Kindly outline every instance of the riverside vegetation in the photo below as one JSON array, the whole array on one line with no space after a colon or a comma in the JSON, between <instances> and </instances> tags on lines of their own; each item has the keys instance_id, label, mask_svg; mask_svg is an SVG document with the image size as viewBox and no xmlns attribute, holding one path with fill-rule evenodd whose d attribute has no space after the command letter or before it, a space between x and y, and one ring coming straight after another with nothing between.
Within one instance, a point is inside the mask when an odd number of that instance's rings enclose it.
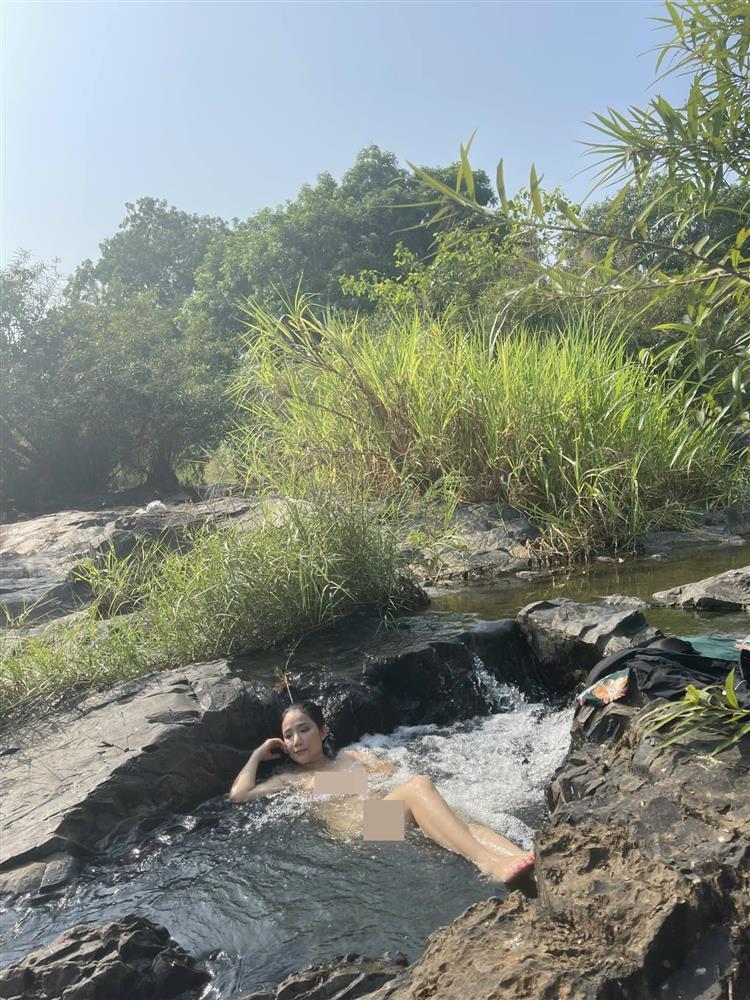
<instances>
[{"instance_id":1,"label":"riverside vegetation","mask_svg":"<svg viewBox=\"0 0 750 1000\"><path fill-rule=\"evenodd\" d=\"M676 108L657 95L647 108L596 117L604 142L592 145L604 179L625 179L618 194L584 210L543 187L532 167L529 190L507 197L500 162L494 193L487 175L470 167L468 145L451 168L407 171L375 146L362 151L340 183L325 173L294 201L235 225L187 214L148 197L134 204L96 263L85 261L63 288L55 270L22 256L2 274L3 493L22 507L35 496L59 497L145 480L163 488L216 445L249 490L298 498L251 530L199 536L190 552L168 554L153 548L128 561L86 570L97 600L79 621L43 636L13 639L0 667L0 695L5 710L145 671L289 639L360 606L385 607L400 588L393 523L372 511L441 495L450 505L462 499L506 500L540 528L539 557L578 558L603 550L631 551L641 530L683 526L690 508L723 506L748 494L747 454L730 447L733 429L747 427L750 378L747 151L750 147L747 91L750 33L745 9L730 0L687 0L666 5L662 27L672 34L659 48L659 68L692 75L687 99ZM299 291L285 305L278 289Z\"/></svg>"},{"instance_id":2,"label":"riverside vegetation","mask_svg":"<svg viewBox=\"0 0 750 1000\"><path fill-rule=\"evenodd\" d=\"M370 508L355 508L325 499L313 505L288 502L267 509L257 524L246 529L231 524L215 532L198 531L188 551L169 551L158 543L147 544L127 557L81 564L80 575L91 587L94 600L75 621L50 628L41 635L8 640L0 668L0 714L8 719L47 708L72 694L150 672L283 643L362 608L385 611L396 608L402 598L408 602L410 592L401 579L395 539Z\"/></svg>"}]
</instances>

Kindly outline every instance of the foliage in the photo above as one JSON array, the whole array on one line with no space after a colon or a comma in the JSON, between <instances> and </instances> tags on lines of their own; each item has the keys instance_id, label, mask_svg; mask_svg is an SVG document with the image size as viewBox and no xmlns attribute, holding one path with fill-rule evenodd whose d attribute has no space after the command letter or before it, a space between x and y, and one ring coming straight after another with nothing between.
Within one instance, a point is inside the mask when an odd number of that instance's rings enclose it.
<instances>
[{"instance_id":1,"label":"foliage","mask_svg":"<svg viewBox=\"0 0 750 1000\"><path fill-rule=\"evenodd\" d=\"M731 747L750 734L750 710L740 707L735 691L735 670L732 669L723 684L711 685L701 689L688 685L682 702L660 704L644 713L639 720L639 728L644 735L651 735L669 726L671 731L663 746L668 746L689 736L695 736L719 744L710 752L713 756Z\"/></svg>"},{"instance_id":2,"label":"foliage","mask_svg":"<svg viewBox=\"0 0 750 1000\"><path fill-rule=\"evenodd\" d=\"M150 672L245 651L279 645L362 608L380 612L399 600L402 592L394 536L370 508L318 498L315 504L290 503L260 512L251 528L228 525L218 531L198 533L189 552L169 551L161 544L143 547L125 559L109 558L81 565L80 576L91 584L96 601L77 622L52 627L40 636L22 638L0 658L0 712L6 715L65 698L77 691Z\"/></svg>"},{"instance_id":3,"label":"foliage","mask_svg":"<svg viewBox=\"0 0 750 1000\"><path fill-rule=\"evenodd\" d=\"M265 208L236 226L226 238L211 245L196 278L196 290L183 311L182 324L213 329L221 338L230 338L243 328L239 302L250 295L271 309L298 288L314 293L326 304L350 304L339 286L340 277L374 269L394 276L393 254L398 243L418 259L429 252L435 233L419 226L429 215L423 204L429 192L406 170L399 167L395 155L372 145L360 151L354 164L338 182L328 173L321 173L315 185L304 184L296 198L277 208ZM480 171L475 174L476 196L479 205L492 201L489 179ZM455 182L456 166L433 171L449 184Z\"/></svg>"},{"instance_id":4,"label":"foliage","mask_svg":"<svg viewBox=\"0 0 750 1000\"><path fill-rule=\"evenodd\" d=\"M5 503L25 500L31 495L44 496L91 488L107 476L111 468L110 446L98 434L105 433L106 416L95 412L84 376L92 360L88 343L76 352L61 321L61 277L55 266L33 261L29 255L22 254L0 272L0 300L2 304L2 328L0 332L0 421L3 457L0 485ZM97 421L95 433L88 425L87 416Z\"/></svg>"},{"instance_id":5,"label":"foliage","mask_svg":"<svg viewBox=\"0 0 750 1000\"><path fill-rule=\"evenodd\" d=\"M64 289L57 270L22 254L2 271L2 366L4 466L2 492L23 506L106 489L116 469L163 487L176 486L174 467L179 460L193 457L219 440L229 415L221 379L237 358L233 345L215 343L209 331L181 332L175 321L176 313L193 286L193 273L210 242L225 230L220 220L189 215L152 198L142 198L129 209L116 235L102 244L98 263L84 262Z\"/></svg>"},{"instance_id":6,"label":"foliage","mask_svg":"<svg viewBox=\"0 0 750 1000\"><path fill-rule=\"evenodd\" d=\"M659 94L645 107L594 115L600 139L587 145L598 162L598 184L622 183L599 227L560 197L558 208L565 222L547 220L540 179L533 165L530 177L530 209L525 226L515 226L511 237L525 239L530 231L544 232L549 249L535 286L540 294L558 297L623 299L646 292L648 308L678 290L687 292L686 317L663 325L683 338L651 359L668 366L678 360L684 378L702 383L700 418L722 420L731 409L736 415L746 413L750 379L750 272L747 248L750 237L746 180L750 163L750 23L746 6L731 0L686 0L665 4L666 16L656 21L673 34L659 49L657 72L685 75L692 80L684 103L674 108ZM440 197L433 220L446 221L455 210L464 216L470 209L491 228L506 229L509 218L509 202L504 187L502 159L496 172L500 207L496 212L476 203L467 148L463 147L458 193L416 166L415 174ZM617 212L634 193L639 202L647 189L652 196L624 232ZM596 250L587 261L565 255L572 240L578 246L583 241ZM714 328L714 346L707 345L703 331Z\"/></svg>"},{"instance_id":7,"label":"foliage","mask_svg":"<svg viewBox=\"0 0 750 1000\"><path fill-rule=\"evenodd\" d=\"M244 417L235 443L247 486L263 485L292 496L314 485L347 491L355 487L384 497L446 481L463 483L463 500L505 500L539 524L548 548L583 555L604 547L629 548L641 529L681 525L686 504L723 502L731 497L735 478L725 432L713 427L699 433L685 413L680 391L627 355L620 317L590 319L585 314L549 336L518 330L511 335L446 316L425 317L418 312L392 312L387 325L331 312L321 316L302 297L281 321L258 305L249 311L250 328L244 367L234 381L233 394Z\"/></svg>"},{"instance_id":8,"label":"foliage","mask_svg":"<svg viewBox=\"0 0 750 1000\"><path fill-rule=\"evenodd\" d=\"M429 253L421 256L400 243L396 247L393 260L397 272L393 274L383 269L365 271L341 278L341 289L348 295L368 299L382 307L410 307L437 314L446 309L465 311L495 309L495 290L500 286L506 296L510 290L524 288L535 276L542 247L508 238L518 217L524 217L529 194L521 190L510 206L509 225L501 232L475 227L469 220L457 221L454 226L437 233ZM553 211L552 196L546 197L548 210Z\"/></svg>"},{"instance_id":9,"label":"foliage","mask_svg":"<svg viewBox=\"0 0 750 1000\"><path fill-rule=\"evenodd\" d=\"M75 297L85 297L92 285L107 287L122 287L135 294L150 292L157 304L178 307L194 290L195 274L212 242L227 233L227 226L221 219L187 213L169 205L165 200L143 197L133 204L126 203L126 214L115 235L103 241L100 247L100 255L95 265L88 260L80 264L67 293Z\"/></svg>"}]
</instances>

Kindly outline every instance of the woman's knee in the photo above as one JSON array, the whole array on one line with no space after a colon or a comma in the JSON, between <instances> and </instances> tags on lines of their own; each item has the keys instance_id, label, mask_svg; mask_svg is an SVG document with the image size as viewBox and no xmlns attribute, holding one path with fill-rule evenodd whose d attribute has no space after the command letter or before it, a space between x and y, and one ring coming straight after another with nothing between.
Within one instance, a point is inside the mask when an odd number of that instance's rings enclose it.
<instances>
[{"instance_id":1,"label":"woman's knee","mask_svg":"<svg viewBox=\"0 0 750 1000\"><path fill-rule=\"evenodd\" d=\"M433 790L435 787L432 781L425 774L417 774L410 778L405 784L417 791Z\"/></svg>"},{"instance_id":2,"label":"woman's knee","mask_svg":"<svg viewBox=\"0 0 750 1000\"><path fill-rule=\"evenodd\" d=\"M413 795L423 793L430 789L434 789L433 783L425 775L419 774L413 776L395 788L386 798L408 798Z\"/></svg>"}]
</instances>

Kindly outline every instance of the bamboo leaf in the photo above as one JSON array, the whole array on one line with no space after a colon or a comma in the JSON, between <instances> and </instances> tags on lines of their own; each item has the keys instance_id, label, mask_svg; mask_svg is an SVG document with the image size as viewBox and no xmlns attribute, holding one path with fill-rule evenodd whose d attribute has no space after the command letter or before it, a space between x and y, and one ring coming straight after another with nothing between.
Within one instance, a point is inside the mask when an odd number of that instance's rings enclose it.
<instances>
[{"instance_id":1,"label":"bamboo leaf","mask_svg":"<svg viewBox=\"0 0 750 1000\"><path fill-rule=\"evenodd\" d=\"M497 166L496 181L497 189L503 215L507 217L509 214L509 204L506 192L504 177L504 170L503 159L501 158Z\"/></svg>"},{"instance_id":2,"label":"bamboo leaf","mask_svg":"<svg viewBox=\"0 0 750 1000\"><path fill-rule=\"evenodd\" d=\"M540 192L540 184L534 163L532 164L530 174L530 193L533 208L536 214L540 219L544 219L544 208Z\"/></svg>"}]
</instances>

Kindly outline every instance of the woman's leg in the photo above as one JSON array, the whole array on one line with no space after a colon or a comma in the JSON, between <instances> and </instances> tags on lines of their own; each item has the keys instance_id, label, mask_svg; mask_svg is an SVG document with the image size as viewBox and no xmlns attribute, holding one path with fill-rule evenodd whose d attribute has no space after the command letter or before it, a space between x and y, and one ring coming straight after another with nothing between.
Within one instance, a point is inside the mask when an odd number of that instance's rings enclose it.
<instances>
[{"instance_id":1,"label":"woman's leg","mask_svg":"<svg viewBox=\"0 0 750 1000\"><path fill-rule=\"evenodd\" d=\"M517 858L524 855L526 852L498 833L485 825L475 822L468 822L468 828L476 840L487 848L507 857Z\"/></svg>"},{"instance_id":2,"label":"woman's leg","mask_svg":"<svg viewBox=\"0 0 750 1000\"><path fill-rule=\"evenodd\" d=\"M473 835L470 829L451 809L429 779L422 775L417 775L396 788L385 799L403 799L406 808L426 835L441 845L467 858L493 879L504 881L515 872L523 853L519 849L514 855L502 857L497 851L482 844Z\"/></svg>"}]
</instances>

